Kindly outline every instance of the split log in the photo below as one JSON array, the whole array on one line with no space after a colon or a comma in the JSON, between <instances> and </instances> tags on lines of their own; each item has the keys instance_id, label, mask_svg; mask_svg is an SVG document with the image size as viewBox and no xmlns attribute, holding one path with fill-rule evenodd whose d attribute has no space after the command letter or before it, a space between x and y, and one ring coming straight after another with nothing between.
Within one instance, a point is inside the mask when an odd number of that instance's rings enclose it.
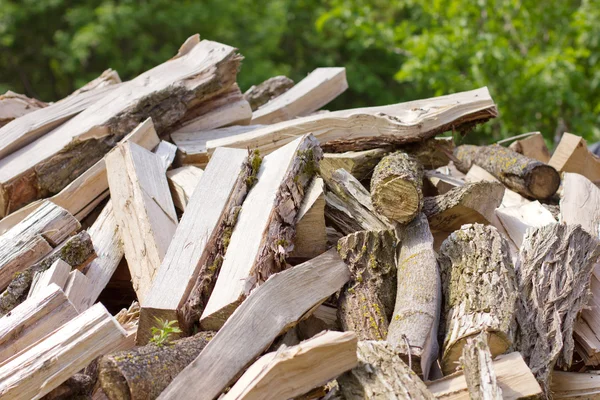
<instances>
[{"instance_id":1,"label":"split log","mask_svg":"<svg viewBox=\"0 0 600 400\"><path fill-rule=\"evenodd\" d=\"M92 292L90 287L90 283L87 277L78 270L73 270L69 275L68 280L65 286L65 293L77 311L81 313L88 309L92 304L91 296Z\"/></svg>"},{"instance_id":2,"label":"split log","mask_svg":"<svg viewBox=\"0 0 600 400\"><path fill-rule=\"evenodd\" d=\"M501 204L504 193L504 186L496 182L484 182L468 183L460 187L451 190L445 194L437 196L424 198L423 212L427 217L431 231L437 231L452 232L459 229L462 225L472 223L490 224L493 220L494 210Z\"/></svg>"},{"instance_id":3,"label":"split log","mask_svg":"<svg viewBox=\"0 0 600 400\"><path fill-rule=\"evenodd\" d=\"M350 277L348 269L336 253L334 248L322 255L295 267L272 276L255 290L250 295L237 309L197 358L179 374L158 399L188 399L211 400L220 394L241 372L250 363L268 347L277 336L291 327L308 312L342 287ZM252 325L252 330L246 329Z\"/></svg>"},{"instance_id":4,"label":"split log","mask_svg":"<svg viewBox=\"0 0 600 400\"><path fill-rule=\"evenodd\" d=\"M171 244L142 305L140 325L137 338L137 344L146 344L151 337L151 327L156 324L155 318L179 321L179 327L185 332L190 332L193 323L197 321L210 296L228 240L235 225L235 220L248 189L246 183L256 172L260 163L260 157L253 154L249 156L247 151L239 149L221 149L207 167L176 232Z\"/></svg>"},{"instance_id":5,"label":"split log","mask_svg":"<svg viewBox=\"0 0 600 400\"><path fill-rule=\"evenodd\" d=\"M408 154L418 161L425 169L434 169L448 165L451 159L454 149L453 137L442 137L440 138L431 138L421 142L411 143L401 146L400 150Z\"/></svg>"},{"instance_id":6,"label":"split log","mask_svg":"<svg viewBox=\"0 0 600 400\"><path fill-rule=\"evenodd\" d=\"M177 227L177 217L169 189L163 165L157 156L135 144L128 142L120 145L106 157L107 174L113 205L113 209L131 274L134 290L142 303L158 270Z\"/></svg>"},{"instance_id":7,"label":"split log","mask_svg":"<svg viewBox=\"0 0 600 400\"><path fill-rule=\"evenodd\" d=\"M359 365L350 371L338 378L339 385L346 400L379 399L435 399L434 395L430 392L426 386L402 359L391 344L381 341L359 341L358 346L358 357Z\"/></svg>"},{"instance_id":8,"label":"split log","mask_svg":"<svg viewBox=\"0 0 600 400\"><path fill-rule=\"evenodd\" d=\"M9 90L4 94L0 96L0 128L7 124L13 120L24 115L48 106L48 104L34 98L30 98L24 95L13 92Z\"/></svg>"},{"instance_id":9,"label":"split log","mask_svg":"<svg viewBox=\"0 0 600 400\"><path fill-rule=\"evenodd\" d=\"M341 153L325 153L323 158L320 163L319 168L319 172L326 180L330 180L334 172L341 168L344 169L360 181L370 179L375 167L379 162L389 151L385 149L378 148L374 149L361 151L352 151Z\"/></svg>"},{"instance_id":10,"label":"split log","mask_svg":"<svg viewBox=\"0 0 600 400\"><path fill-rule=\"evenodd\" d=\"M337 247L341 257L347 264L352 274L353 278L345 288L340 296L338 304L338 315L342 328L346 331L354 331L360 340L383 340L387 337L389 321L394 309L394 303L396 292L396 253L397 241L393 231L360 231L349 235L339 240Z\"/></svg>"},{"instance_id":11,"label":"split log","mask_svg":"<svg viewBox=\"0 0 600 400\"><path fill-rule=\"evenodd\" d=\"M439 347L437 338L441 307L441 285L439 268L433 246L433 239L425 215L421 213L408 225L396 234L401 245L397 263L397 290L393 315L388 330L387 340L395 349L408 344L408 353L402 355L405 360L412 359L411 363L414 371L421 374L427 380L433 362L437 359Z\"/></svg>"},{"instance_id":12,"label":"split log","mask_svg":"<svg viewBox=\"0 0 600 400\"><path fill-rule=\"evenodd\" d=\"M435 189L437 195L442 195L446 193L455 188L461 187L465 184L464 180L448 175L436 170L428 170L424 172L424 177ZM426 183L424 180L424 192Z\"/></svg>"},{"instance_id":13,"label":"split log","mask_svg":"<svg viewBox=\"0 0 600 400\"><path fill-rule=\"evenodd\" d=\"M295 117L308 115L324 106L346 90L348 86L346 79L346 70L343 68L318 68L311 72L308 76L284 93L276 97L260 107L253 112L251 124L271 124L289 120Z\"/></svg>"},{"instance_id":14,"label":"split log","mask_svg":"<svg viewBox=\"0 0 600 400\"><path fill-rule=\"evenodd\" d=\"M291 258L303 258L308 259L313 258L321 254L327 250L327 238L324 211L325 207L324 184L323 179L315 177L308 187L303 201L298 212L295 237L293 242L294 247L289 256Z\"/></svg>"},{"instance_id":15,"label":"split log","mask_svg":"<svg viewBox=\"0 0 600 400\"><path fill-rule=\"evenodd\" d=\"M285 259L293 248L296 217L308 185L316 170L316 166L322 155L318 142L311 134L298 139L263 159L255 179L256 183L246 198L232 233L213 292L201 316L200 324L206 330L218 330L231 314L248 295L251 290L263 282L272 274L285 269Z\"/></svg>"},{"instance_id":16,"label":"split log","mask_svg":"<svg viewBox=\"0 0 600 400\"><path fill-rule=\"evenodd\" d=\"M600 183L600 158L595 155L588 150L586 141L582 137L565 132L562 137L560 142L556 148L548 164L560 172L566 172L577 173L584 176L595 183Z\"/></svg>"},{"instance_id":17,"label":"split log","mask_svg":"<svg viewBox=\"0 0 600 400\"><path fill-rule=\"evenodd\" d=\"M548 164L551 157L548 149L541 133L538 132L526 138L514 141L509 147L510 149L527 157Z\"/></svg>"},{"instance_id":18,"label":"split log","mask_svg":"<svg viewBox=\"0 0 600 400\"><path fill-rule=\"evenodd\" d=\"M65 286L72 268L68 263L59 258L53 262L49 269L35 273L31 285L27 298L31 298L41 291L52 284L56 284L59 288L64 289Z\"/></svg>"},{"instance_id":19,"label":"split log","mask_svg":"<svg viewBox=\"0 0 600 400\"><path fill-rule=\"evenodd\" d=\"M99 380L103 391L111 399L150 400L156 399L178 374L197 357L213 337L215 332L200 332L194 336L177 340L161 346L154 343L132 349L103 356L99 363Z\"/></svg>"},{"instance_id":20,"label":"split log","mask_svg":"<svg viewBox=\"0 0 600 400\"><path fill-rule=\"evenodd\" d=\"M497 377L492 362L492 358L487 339L487 332L484 331L478 335L467 340L462 353L461 363L470 398L474 400L503 400L502 391L498 384Z\"/></svg>"},{"instance_id":21,"label":"split log","mask_svg":"<svg viewBox=\"0 0 600 400\"><path fill-rule=\"evenodd\" d=\"M203 173L203 170L197 167L190 165L185 165L187 166L180 167L167 172L167 177L174 205L178 209L183 212L185 209L195 189L198 184Z\"/></svg>"},{"instance_id":22,"label":"split log","mask_svg":"<svg viewBox=\"0 0 600 400\"><path fill-rule=\"evenodd\" d=\"M520 206L499 208L494 212L504 227L509 236L516 245L520 248L527 229L534 227L541 227L548 224L557 222L550 212L537 201Z\"/></svg>"},{"instance_id":23,"label":"split log","mask_svg":"<svg viewBox=\"0 0 600 400\"><path fill-rule=\"evenodd\" d=\"M371 197L369 193L360 182L344 169L339 169L332 174L331 180L325 180L329 190L326 194L326 205L325 212L326 220L333 225L342 233L347 235L360 230L384 230L392 228L391 223L384 217L377 215L371 201Z\"/></svg>"},{"instance_id":24,"label":"split log","mask_svg":"<svg viewBox=\"0 0 600 400\"><path fill-rule=\"evenodd\" d=\"M378 107L352 109L313 115L275 124L233 137L209 141L207 147L210 155L217 147L258 148L262 154L267 154L300 136L311 132L322 144L334 146L341 151L345 151L343 144L350 144L349 149L355 151L420 141L451 129L462 130L495 117L498 111L486 87L475 90L434 98Z\"/></svg>"},{"instance_id":25,"label":"split log","mask_svg":"<svg viewBox=\"0 0 600 400\"><path fill-rule=\"evenodd\" d=\"M288 348L284 347L275 352L268 353L252 364L226 395L221 400L273 400L294 398L356 366L357 362L357 339L353 332L324 332L297 345Z\"/></svg>"},{"instance_id":26,"label":"split log","mask_svg":"<svg viewBox=\"0 0 600 400\"><path fill-rule=\"evenodd\" d=\"M593 265L600 254L599 241L577 225L553 224L529 230L524 238L517 267L519 302L517 302L517 318L519 326L516 348L521 352L546 394L550 393L551 374L554 367L570 367L574 347L573 326L578 314L589 301L589 286Z\"/></svg>"},{"instance_id":27,"label":"split log","mask_svg":"<svg viewBox=\"0 0 600 400\"><path fill-rule=\"evenodd\" d=\"M591 371L587 373L566 372L560 371L553 371L551 384L552 396L553 400L568 399L597 399L600 395L600 375L595 371Z\"/></svg>"},{"instance_id":28,"label":"split log","mask_svg":"<svg viewBox=\"0 0 600 400\"><path fill-rule=\"evenodd\" d=\"M44 339L0 367L0 394L3 398L16 400L20 399L27 400L41 397L57 387L97 357L116 348L125 337L125 331L100 303L65 324Z\"/></svg>"},{"instance_id":29,"label":"split log","mask_svg":"<svg viewBox=\"0 0 600 400\"><path fill-rule=\"evenodd\" d=\"M154 154L161 160L162 166L164 171L168 170L171 166L175 158L177 147L173 144L163 140L159 144L155 150L154 149Z\"/></svg>"},{"instance_id":30,"label":"split log","mask_svg":"<svg viewBox=\"0 0 600 400\"><path fill-rule=\"evenodd\" d=\"M461 355L466 339L483 331L488 331L490 348L493 356L504 353L513 343L515 331L515 303L517 299L517 285L514 268L510 259L507 241L495 228L478 224L464 226L450 235L442 245L439 258L444 299L444 311L442 315L442 323L444 338L441 362L442 371L446 374L453 372Z\"/></svg>"},{"instance_id":31,"label":"split log","mask_svg":"<svg viewBox=\"0 0 600 400\"><path fill-rule=\"evenodd\" d=\"M335 331L341 331L337 315L337 308L322 304L316 308L312 314L308 317L299 322L296 328L296 332L300 340L306 340L315 336L321 332L326 330Z\"/></svg>"},{"instance_id":32,"label":"split log","mask_svg":"<svg viewBox=\"0 0 600 400\"><path fill-rule=\"evenodd\" d=\"M204 102L225 91L234 83L240 60L234 48L205 40L200 42L184 55L166 62L121 85L115 90L64 124L0 161L0 216L4 216L36 199L57 193L100 159L127 133L141 121L151 116L158 133L164 132L184 118L191 108L201 107Z\"/></svg>"},{"instance_id":33,"label":"split log","mask_svg":"<svg viewBox=\"0 0 600 400\"><path fill-rule=\"evenodd\" d=\"M403 224L408 223L414 219L421 210L423 203L422 187L423 173L423 168L415 159L403 152L397 152L383 158L375 168L371 182L371 196L374 208L379 214Z\"/></svg>"},{"instance_id":34,"label":"split log","mask_svg":"<svg viewBox=\"0 0 600 400\"><path fill-rule=\"evenodd\" d=\"M492 367L496 373L498 385L505 400L530 399L538 398L543 394L540 386L519 353L515 352L499 356L492 362ZM438 400L470 400L470 396L466 379L462 371L461 371L435 381L427 383L428 388Z\"/></svg>"},{"instance_id":35,"label":"split log","mask_svg":"<svg viewBox=\"0 0 600 400\"><path fill-rule=\"evenodd\" d=\"M462 173L467 173L474 164L480 166L498 179L509 188L524 196L540 200L548 198L556 192L560 184L560 177L558 173L553 167L533 159L528 158L507 148L498 145L484 146L462 145L455 149L454 155L458 160L455 165Z\"/></svg>"},{"instance_id":36,"label":"split log","mask_svg":"<svg viewBox=\"0 0 600 400\"><path fill-rule=\"evenodd\" d=\"M474 164L469 170L465 177L465 182L478 182L482 181L495 182L500 182L497 178L479 166ZM501 207L511 207L518 206L531 203L531 201L525 198L519 194L505 187L504 196L502 200Z\"/></svg>"},{"instance_id":37,"label":"split log","mask_svg":"<svg viewBox=\"0 0 600 400\"><path fill-rule=\"evenodd\" d=\"M270 100L279 96L291 89L294 85L294 81L284 76L277 76L268 79L260 84L252 86L244 93L244 97L250 105L253 112Z\"/></svg>"},{"instance_id":38,"label":"split log","mask_svg":"<svg viewBox=\"0 0 600 400\"><path fill-rule=\"evenodd\" d=\"M65 323L76 317L78 313L60 288L55 283L45 287L12 310L10 314L0 318L0 366L11 358L49 334Z\"/></svg>"}]
</instances>

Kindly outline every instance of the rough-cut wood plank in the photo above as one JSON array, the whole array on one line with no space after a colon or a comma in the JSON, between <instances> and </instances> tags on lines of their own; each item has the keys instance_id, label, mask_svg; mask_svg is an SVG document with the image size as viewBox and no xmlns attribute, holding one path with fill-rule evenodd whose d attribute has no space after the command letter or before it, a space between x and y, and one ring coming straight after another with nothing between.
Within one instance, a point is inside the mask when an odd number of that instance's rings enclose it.
<instances>
[{"instance_id":1,"label":"rough-cut wood plank","mask_svg":"<svg viewBox=\"0 0 600 400\"><path fill-rule=\"evenodd\" d=\"M59 192L69 183L99 160L119 140L142 120L151 117L160 134L184 118L191 109L201 107L205 102L228 89L234 83L240 60L234 48L210 41L203 40L182 56L168 61L127 82L63 125L0 161L0 215L3 216L38 198Z\"/></svg>"},{"instance_id":2,"label":"rough-cut wood plank","mask_svg":"<svg viewBox=\"0 0 600 400\"><path fill-rule=\"evenodd\" d=\"M346 400L359 400L366 399L370 400L387 399L410 399L431 400L436 399L426 386L402 359L393 345L383 341L359 341L358 346L358 357L359 365L337 379Z\"/></svg>"},{"instance_id":3,"label":"rough-cut wood plank","mask_svg":"<svg viewBox=\"0 0 600 400\"><path fill-rule=\"evenodd\" d=\"M91 298L90 283L87 277L78 270L73 270L69 275L68 281L65 286L65 293L78 312L80 313L88 309L92 304Z\"/></svg>"},{"instance_id":4,"label":"rough-cut wood plank","mask_svg":"<svg viewBox=\"0 0 600 400\"><path fill-rule=\"evenodd\" d=\"M348 84L346 80L346 70L343 68L318 68L313 71L305 78L289 90L265 104L252 113L252 117L251 124L271 124L289 120L295 117L308 115L322 107L334 99L348 88Z\"/></svg>"},{"instance_id":5,"label":"rough-cut wood plank","mask_svg":"<svg viewBox=\"0 0 600 400\"><path fill-rule=\"evenodd\" d=\"M173 200L175 207L184 212L191 197L203 174L203 170L197 167L190 165L185 165L187 166L180 167L167 172L167 177Z\"/></svg>"},{"instance_id":6,"label":"rough-cut wood plank","mask_svg":"<svg viewBox=\"0 0 600 400\"><path fill-rule=\"evenodd\" d=\"M497 115L497 109L486 87L479 89L435 98L379 107L345 110L315 115L282 122L237 136L208 142L207 147L210 155L218 147L257 148L264 154L269 153L304 134L311 133L322 143L334 141L339 149L343 143L352 143L352 150L361 150L397 144L419 141L451 129L460 129L487 121Z\"/></svg>"},{"instance_id":7,"label":"rough-cut wood plank","mask_svg":"<svg viewBox=\"0 0 600 400\"><path fill-rule=\"evenodd\" d=\"M496 182L500 182L497 178L482 168L477 165L473 165L469 170L465 177L465 182L478 182L483 181ZM506 187L505 190L501 205L503 207L510 207L517 206L530 203L530 201L519 194L513 191Z\"/></svg>"},{"instance_id":8,"label":"rough-cut wood plank","mask_svg":"<svg viewBox=\"0 0 600 400\"><path fill-rule=\"evenodd\" d=\"M163 168L165 171L170 168L174 160L176 155L177 147L173 144L163 140L159 144L153 153L160 158L162 163Z\"/></svg>"},{"instance_id":9,"label":"rough-cut wood plank","mask_svg":"<svg viewBox=\"0 0 600 400\"><path fill-rule=\"evenodd\" d=\"M244 98L248 101L253 112L270 100L279 96L291 89L294 85L294 81L285 76L276 76L271 78L270 78L260 84L251 86L244 94Z\"/></svg>"},{"instance_id":10,"label":"rough-cut wood plank","mask_svg":"<svg viewBox=\"0 0 600 400\"><path fill-rule=\"evenodd\" d=\"M4 94L0 96L0 127L2 127L15 119L32 112L48 106L48 104L34 98L30 98L24 95L13 92L9 90Z\"/></svg>"},{"instance_id":11,"label":"rough-cut wood plank","mask_svg":"<svg viewBox=\"0 0 600 400\"><path fill-rule=\"evenodd\" d=\"M145 344L151 337L150 328L156 324L155 318L166 320L178 320L180 328L189 331L193 322L197 321L210 295L218 270L217 256L222 257L220 248L226 230L230 236L235 221L231 221L231 217L237 213L247 191L246 181L252 172L248 160L248 152L240 149L222 149L217 152L207 167L184 215L144 302L143 301L137 339L137 344ZM189 304L183 309L192 292L195 302Z\"/></svg>"},{"instance_id":12,"label":"rough-cut wood plank","mask_svg":"<svg viewBox=\"0 0 600 400\"><path fill-rule=\"evenodd\" d=\"M488 345L486 332L482 332L476 336L468 339L463 349L461 363L471 400L503 400L502 391L498 385L497 378L492 362L492 356Z\"/></svg>"},{"instance_id":13,"label":"rough-cut wood plank","mask_svg":"<svg viewBox=\"0 0 600 400\"><path fill-rule=\"evenodd\" d=\"M373 149L361 151L350 151L342 153L325 153L323 158L320 163L320 173L325 179L330 180L333 173L340 168L344 169L360 181L370 178L375 167L379 162L388 152L386 149Z\"/></svg>"},{"instance_id":14,"label":"rough-cut wood plank","mask_svg":"<svg viewBox=\"0 0 600 400\"><path fill-rule=\"evenodd\" d=\"M251 366L223 398L223 400L272 400L293 398L307 392L322 383L334 378L357 365L357 340L354 332L324 332L299 344L288 348L281 348L277 351L264 355Z\"/></svg>"},{"instance_id":15,"label":"rough-cut wood plank","mask_svg":"<svg viewBox=\"0 0 600 400\"><path fill-rule=\"evenodd\" d=\"M442 295L441 290L440 272L433 247L433 239L425 215L421 213L406 227L397 231L397 235L401 246L397 261L397 290L394 311L389 326L387 340L392 346L396 347L408 345L409 354L403 354L405 359L412 358L413 370L421 372L424 379L428 379L430 369L438 354L438 328L440 317Z\"/></svg>"},{"instance_id":16,"label":"rough-cut wood plank","mask_svg":"<svg viewBox=\"0 0 600 400\"><path fill-rule=\"evenodd\" d=\"M444 339L441 363L442 370L447 374L455 370L466 339L482 331L488 331L490 348L493 356L504 353L513 343L516 328L515 317L515 303L517 299L517 285L514 268L510 259L507 240L493 227L476 224L464 226L459 230L451 234L441 246L439 260L444 298L444 308L441 326L444 333Z\"/></svg>"},{"instance_id":17,"label":"rough-cut wood plank","mask_svg":"<svg viewBox=\"0 0 600 400\"><path fill-rule=\"evenodd\" d=\"M228 320L194 362L180 373L159 398L184 400L188 399L211 400L220 394L244 368L266 349L279 334L292 326L306 313L342 287L350 277L350 272L337 254L336 250L332 249L320 256L286 271L273 275L262 285L252 292ZM247 329L250 325L254 329Z\"/></svg>"},{"instance_id":18,"label":"rough-cut wood plank","mask_svg":"<svg viewBox=\"0 0 600 400\"><path fill-rule=\"evenodd\" d=\"M524 236L528 228L535 227L541 227L548 224L555 223L556 221L550 212L537 201L534 201L521 206L498 208L495 212L513 242L520 248L522 244Z\"/></svg>"},{"instance_id":19,"label":"rough-cut wood plank","mask_svg":"<svg viewBox=\"0 0 600 400\"><path fill-rule=\"evenodd\" d=\"M600 183L600 158L595 155L588 150L586 141L581 137L565 132L562 137L548 164L560 172L569 172L581 174L590 180L595 183Z\"/></svg>"},{"instance_id":20,"label":"rough-cut wood plank","mask_svg":"<svg viewBox=\"0 0 600 400\"><path fill-rule=\"evenodd\" d=\"M4 364L8 359L16 355L28 347L49 334L68 321L74 318L78 313L61 289L55 283L45 287L12 310L10 314L0 318L0 365Z\"/></svg>"},{"instance_id":21,"label":"rough-cut wood plank","mask_svg":"<svg viewBox=\"0 0 600 400\"><path fill-rule=\"evenodd\" d=\"M548 163L550 159L550 153L547 147L543 137L541 133L537 132L526 138L514 141L509 147L511 149L529 158L535 159L544 163Z\"/></svg>"},{"instance_id":22,"label":"rough-cut wood plank","mask_svg":"<svg viewBox=\"0 0 600 400\"><path fill-rule=\"evenodd\" d=\"M248 194L239 215L212 294L201 317L201 325L204 329L216 330L220 327L254 287L265 281L270 275L285 268L285 258L293 248L296 217L306 189L316 170L316 166L322 155L318 142L311 134L297 139L263 159L256 177L257 183Z\"/></svg>"},{"instance_id":23,"label":"rough-cut wood plank","mask_svg":"<svg viewBox=\"0 0 600 400\"><path fill-rule=\"evenodd\" d=\"M305 258L309 259L317 256L327 250L327 238L324 211L325 207L324 184L322 178L315 178L307 189L305 197L298 212L295 237L293 242L294 248L289 257Z\"/></svg>"},{"instance_id":24,"label":"rough-cut wood plank","mask_svg":"<svg viewBox=\"0 0 600 400\"><path fill-rule=\"evenodd\" d=\"M143 303L145 295L149 289L158 270L177 227L177 217L169 189L163 165L158 157L137 145L127 142L119 146L106 157L107 174L115 216L135 290L139 300Z\"/></svg>"},{"instance_id":25,"label":"rough-cut wood plank","mask_svg":"<svg viewBox=\"0 0 600 400\"><path fill-rule=\"evenodd\" d=\"M505 400L513 400L531 398L531 399L538 398L542 395L542 391L538 383L521 356L518 352L508 354L497 357L492 364L496 373L498 384ZM462 371L435 381L426 383L429 389L437 399L444 400L470 400L466 379Z\"/></svg>"},{"instance_id":26,"label":"rough-cut wood plank","mask_svg":"<svg viewBox=\"0 0 600 400\"><path fill-rule=\"evenodd\" d=\"M4 399L17 400L38 399L55 388L98 356L108 352L117 347L126 335L125 331L100 303L74 318L43 340L0 367L0 394Z\"/></svg>"},{"instance_id":27,"label":"rough-cut wood plank","mask_svg":"<svg viewBox=\"0 0 600 400\"><path fill-rule=\"evenodd\" d=\"M55 260L48 270L42 272L38 272L34 275L32 283L27 297L30 298L52 284L56 284L59 288L64 289L65 285L66 284L72 267L60 258Z\"/></svg>"},{"instance_id":28,"label":"rough-cut wood plank","mask_svg":"<svg viewBox=\"0 0 600 400\"><path fill-rule=\"evenodd\" d=\"M566 372L560 371L554 371L552 374L552 381L551 386L552 394L552 398L556 400L565 399L596 399L600 397L600 375L594 371L587 373Z\"/></svg>"}]
</instances>

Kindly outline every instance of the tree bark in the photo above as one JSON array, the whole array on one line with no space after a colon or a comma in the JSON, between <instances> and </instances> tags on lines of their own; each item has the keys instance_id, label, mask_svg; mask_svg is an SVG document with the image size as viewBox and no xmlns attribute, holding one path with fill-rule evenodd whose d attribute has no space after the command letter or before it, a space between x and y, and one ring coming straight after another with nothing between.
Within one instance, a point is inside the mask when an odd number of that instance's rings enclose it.
<instances>
[{"instance_id":1,"label":"tree bark","mask_svg":"<svg viewBox=\"0 0 600 400\"><path fill-rule=\"evenodd\" d=\"M524 196L540 200L550 197L557 191L560 183L560 177L557 171L552 167L539 161L526 157L512 150L499 145L483 146L462 145L455 149L454 155L458 160L454 162L458 170L466 174L473 164L480 166L498 179L509 188Z\"/></svg>"},{"instance_id":2,"label":"tree bark","mask_svg":"<svg viewBox=\"0 0 600 400\"><path fill-rule=\"evenodd\" d=\"M244 94L244 97L250 105L253 112L270 100L286 92L294 86L294 81L285 76L276 76L266 80L258 85L251 86Z\"/></svg>"},{"instance_id":3,"label":"tree bark","mask_svg":"<svg viewBox=\"0 0 600 400\"><path fill-rule=\"evenodd\" d=\"M400 223L407 223L413 220L420 211L423 204L422 186L423 174L423 168L415 159L402 152L397 152L383 158L376 167L371 182L371 196L376 212Z\"/></svg>"},{"instance_id":4,"label":"tree bark","mask_svg":"<svg viewBox=\"0 0 600 400\"><path fill-rule=\"evenodd\" d=\"M443 372L447 374L454 371L465 343L466 339L484 330L488 331L491 351L493 356L504 353L513 343L515 324L514 312L517 295L517 287L514 269L510 259L508 242L494 227L475 224L464 226L459 230L451 234L441 246L439 260L443 284L444 304L444 311L441 325L445 332L441 364Z\"/></svg>"},{"instance_id":5,"label":"tree bark","mask_svg":"<svg viewBox=\"0 0 600 400\"><path fill-rule=\"evenodd\" d=\"M503 398L501 389L498 385L496 374L493 367L492 361L492 357L487 340L487 332L483 331L480 334L467 340L462 355L462 365L470 397L473 400L502 400Z\"/></svg>"}]
</instances>

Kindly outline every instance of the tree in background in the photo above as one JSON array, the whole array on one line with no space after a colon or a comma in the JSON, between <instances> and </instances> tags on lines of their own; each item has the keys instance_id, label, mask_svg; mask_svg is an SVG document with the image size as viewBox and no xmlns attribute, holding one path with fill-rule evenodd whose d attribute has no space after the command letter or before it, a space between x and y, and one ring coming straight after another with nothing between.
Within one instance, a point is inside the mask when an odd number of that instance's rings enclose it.
<instances>
[{"instance_id":1,"label":"tree in background","mask_svg":"<svg viewBox=\"0 0 600 400\"><path fill-rule=\"evenodd\" d=\"M244 89L273 75L284 74L297 81L318 66L346 66L350 89L328 107L332 109L384 104L450 93L487 85L500 109L500 117L466 137L471 142L485 142L533 130L540 130L550 139L566 130L593 140L600 140L600 24L600 6L597 0L570 1L496 0L461 1L457 0L326 0L265 1L231 0L176 1L172 0L0 0L0 90L12 89L47 100L57 100L110 67L116 69L125 81L172 56L187 37L197 32L204 38L223 42L239 48L245 58L239 77L240 86Z\"/></svg>"}]
</instances>

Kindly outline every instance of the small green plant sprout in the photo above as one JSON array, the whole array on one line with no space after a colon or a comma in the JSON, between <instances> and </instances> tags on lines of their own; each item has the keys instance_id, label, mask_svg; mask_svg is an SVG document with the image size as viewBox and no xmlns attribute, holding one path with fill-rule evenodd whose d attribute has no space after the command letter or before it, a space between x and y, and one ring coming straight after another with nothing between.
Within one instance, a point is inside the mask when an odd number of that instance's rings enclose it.
<instances>
[{"instance_id":1,"label":"small green plant sprout","mask_svg":"<svg viewBox=\"0 0 600 400\"><path fill-rule=\"evenodd\" d=\"M183 332L177 327L177 321L173 320L172 321L162 320L156 317L155 316L156 323L157 322L159 327L152 327L151 332L153 336L149 341L160 347L166 344L169 344L170 335Z\"/></svg>"}]
</instances>

